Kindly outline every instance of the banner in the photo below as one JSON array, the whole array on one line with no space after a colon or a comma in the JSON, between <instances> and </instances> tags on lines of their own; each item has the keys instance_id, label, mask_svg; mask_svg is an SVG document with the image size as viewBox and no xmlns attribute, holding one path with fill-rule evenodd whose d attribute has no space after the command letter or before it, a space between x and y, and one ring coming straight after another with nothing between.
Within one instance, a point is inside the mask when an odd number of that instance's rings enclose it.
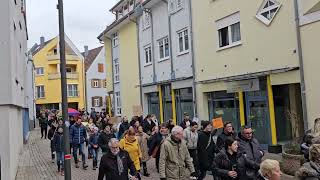
<instances>
[{"instance_id":1,"label":"banner","mask_svg":"<svg viewBox=\"0 0 320 180\"><path fill-rule=\"evenodd\" d=\"M216 118L212 120L212 124L215 129L219 129L224 127L224 123L223 122L222 117L218 118Z\"/></svg>"}]
</instances>

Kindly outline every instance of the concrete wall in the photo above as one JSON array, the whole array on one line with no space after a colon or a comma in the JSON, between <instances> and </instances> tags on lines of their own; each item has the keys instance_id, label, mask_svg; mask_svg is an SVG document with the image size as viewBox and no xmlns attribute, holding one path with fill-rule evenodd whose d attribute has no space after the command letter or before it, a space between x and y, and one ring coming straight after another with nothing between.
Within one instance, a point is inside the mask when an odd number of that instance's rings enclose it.
<instances>
[{"instance_id":1,"label":"concrete wall","mask_svg":"<svg viewBox=\"0 0 320 180\"><path fill-rule=\"evenodd\" d=\"M107 90L108 89L104 88L104 81L106 78L106 67L105 54L105 50L103 47L100 52L94 61L89 68L86 73L86 77L87 95L87 110L89 111L92 107L92 97L97 96L102 97L103 100L102 107L93 107L97 110L95 111L100 111L103 109L101 108L106 108L106 102ZM100 79L101 81L101 88L93 88L91 84L91 80L94 79ZM98 64L103 64L104 68L104 72L103 73L99 72L98 71Z\"/></svg>"}]
</instances>

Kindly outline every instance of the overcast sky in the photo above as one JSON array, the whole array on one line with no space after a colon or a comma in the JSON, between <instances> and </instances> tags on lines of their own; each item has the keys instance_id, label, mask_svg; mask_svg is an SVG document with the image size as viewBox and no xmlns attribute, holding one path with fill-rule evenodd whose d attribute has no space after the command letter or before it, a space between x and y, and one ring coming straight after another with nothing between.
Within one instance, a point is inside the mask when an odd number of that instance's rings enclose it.
<instances>
[{"instance_id":1,"label":"overcast sky","mask_svg":"<svg viewBox=\"0 0 320 180\"><path fill-rule=\"evenodd\" d=\"M88 45L90 50L101 45L96 37L104 30L106 26L114 20L114 15L108 11L120 0L64 0L64 9L65 31L68 36L80 50L82 53L84 45ZM40 36L44 36L46 41L58 35L58 12L56 8L57 0L27 0L27 17L29 40L28 44L30 49L35 42L39 44Z\"/></svg>"}]
</instances>

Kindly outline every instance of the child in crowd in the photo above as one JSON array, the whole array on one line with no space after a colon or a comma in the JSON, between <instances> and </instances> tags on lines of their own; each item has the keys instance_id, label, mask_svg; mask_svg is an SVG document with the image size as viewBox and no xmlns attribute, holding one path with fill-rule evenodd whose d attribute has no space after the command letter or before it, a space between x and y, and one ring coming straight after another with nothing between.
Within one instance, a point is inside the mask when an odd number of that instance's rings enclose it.
<instances>
[{"instance_id":1,"label":"child in crowd","mask_svg":"<svg viewBox=\"0 0 320 180\"><path fill-rule=\"evenodd\" d=\"M99 129L96 127L93 128L93 133L90 135L89 140L89 144L91 148L90 148L93 159L93 170L96 170L98 162L97 159L98 161L98 153L99 147L98 142L99 132L98 134Z\"/></svg>"},{"instance_id":2,"label":"child in crowd","mask_svg":"<svg viewBox=\"0 0 320 180\"><path fill-rule=\"evenodd\" d=\"M56 157L57 161L58 173L61 173L62 176L64 176L64 169L63 171L64 163L64 144L63 129L62 127L58 127L58 129L56 133L54 135L53 141L55 152L56 150Z\"/></svg>"},{"instance_id":3,"label":"child in crowd","mask_svg":"<svg viewBox=\"0 0 320 180\"><path fill-rule=\"evenodd\" d=\"M52 162L53 164L55 161L55 152L54 148L53 139L55 132L56 132L57 124L54 125L53 123L50 127L48 134L48 138L50 141L51 156Z\"/></svg>"}]
</instances>

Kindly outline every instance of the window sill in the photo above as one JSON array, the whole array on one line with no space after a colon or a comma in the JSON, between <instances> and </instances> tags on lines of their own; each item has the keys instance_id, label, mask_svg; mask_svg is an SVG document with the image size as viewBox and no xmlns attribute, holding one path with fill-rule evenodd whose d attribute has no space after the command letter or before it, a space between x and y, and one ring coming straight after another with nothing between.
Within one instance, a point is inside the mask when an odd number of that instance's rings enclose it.
<instances>
[{"instance_id":1,"label":"window sill","mask_svg":"<svg viewBox=\"0 0 320 180\"><path fill-rule=\"evenodd\" d=\"M233 43L227 46L221 47L220 46L217 50L217 52L227 49L235 47L242 45L242 42L240 41Z\"/></svg>"},{"instance_id":2,"label":"window sill","mask_svg":"<svg viewBox=\"0 0 320 180\"><path fill-rule=\"evenodd\" d=\"M120 82L121 81L118 81L114 82L114 84L119 84Z\"/></svg>"},{"instance_id":3,"label":"window sill","mask_svg":"<svg viewBox=\"0 0 320 180\"><path fill-rule=\"evenodd\" d=\"M36 74L35 76L37 77L44 76L44 74Z\"/></svg>"},{"instance_id":4,"label":"window sill","mask_svg":"<svg viewBox=\"0 0 320 180\"><path fill-rule=\"evenodd\" d=\"M46 99L44 98L46 97L42 97L40 98L36 98L36 100Z\"/></svg>"},{"instance_id":5,"label":"window sill","mask_svg":"<svg viewBox=\"0 0 320 180\"><path fill-rule=\"evenodd\" d=\"M184 51L180 52L179 52L177 56L181 56L189 53L189 50Z\"/></svg>"},{"instance_id":6,"label":"window sill","mask_svg":"<svg viewBox=\"0 0 320 180\"><path fill-rule=\"evenodd\" d=\"M145 64L144 67L147 67L152 65L152 63L147 63L149 64Z\"/></svg>"},{"instance_id":7,"label":"window sill","mask_svg":"<svg viewBox=\"0 0 320 180\"><path fill-rule=\"evenodd\" d=\"M170 59L170 57L165 57L167 58L159 59L158 62L159 63Z\"/></svg>"},{"instance_id":8,"label":"window sill","mask_svg":"<svg viewBox=\"0 0 320 180\"><path fill-rule=\"evenodd\" d=\"M119 45L112 46L112 48L116 48L120 45L118 44Z\"/></svg>"},{"instance_id":9,"label":"window sill","mask_svg":"<svg viewBox=\"0 0 320 180\"><path fill-rule=\"evenodd\" d=\"M68 96L68 98L79 98L79 96Z\"/></svg>"}]
</instances>

